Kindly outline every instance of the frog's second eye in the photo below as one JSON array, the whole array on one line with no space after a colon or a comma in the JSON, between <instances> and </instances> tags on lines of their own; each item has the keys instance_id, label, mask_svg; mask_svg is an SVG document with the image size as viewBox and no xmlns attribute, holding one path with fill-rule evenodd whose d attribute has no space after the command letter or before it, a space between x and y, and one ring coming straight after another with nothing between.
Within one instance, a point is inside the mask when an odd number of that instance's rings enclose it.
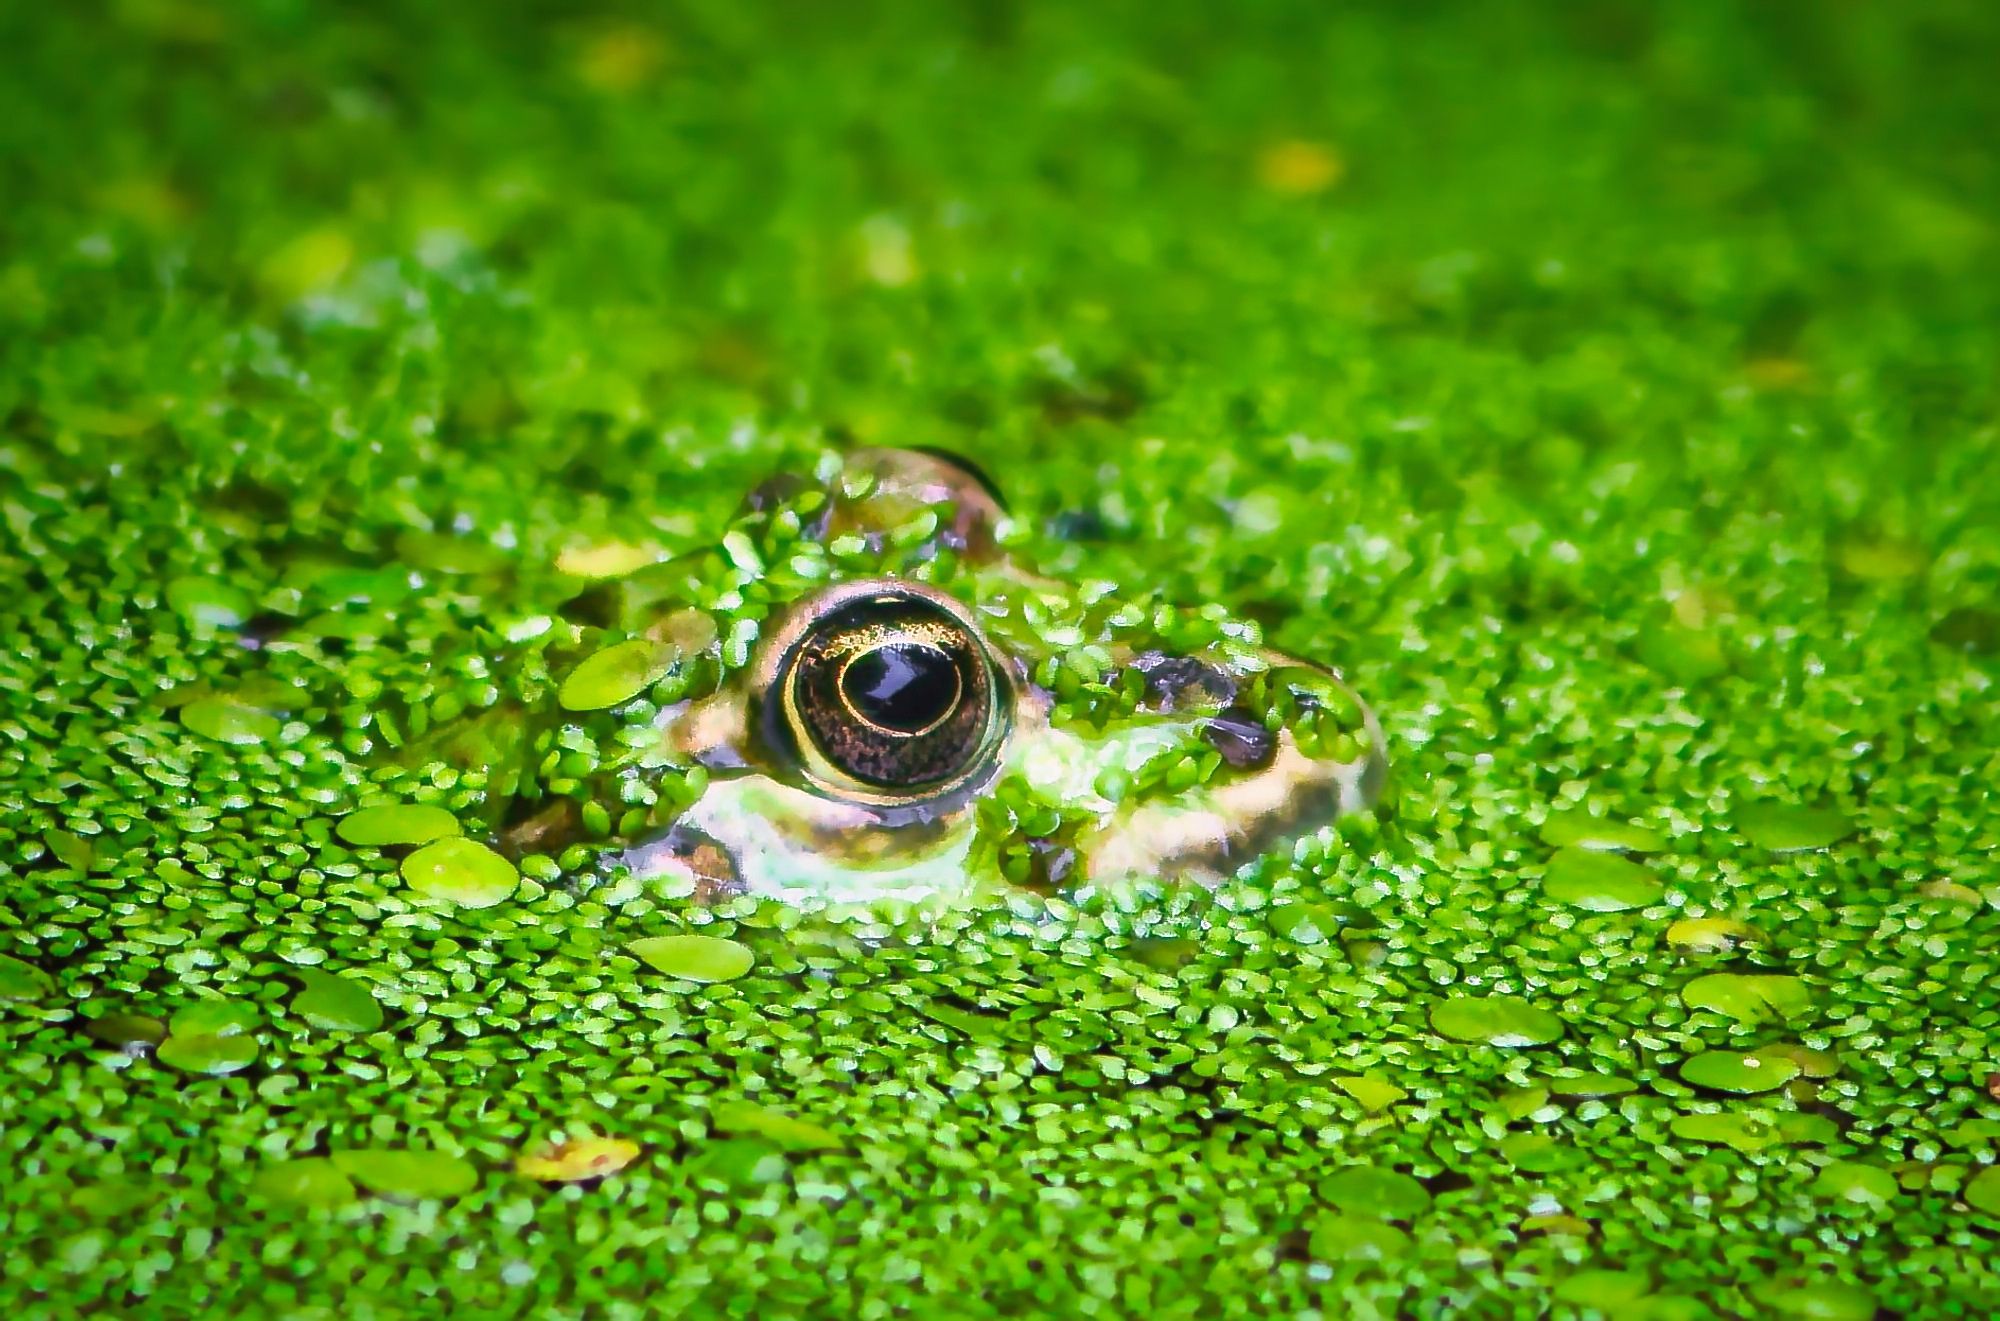
<instances>
[{"instance_id":1,"label":"frog's second eye","mask_svg":"<svg viewBox=\"0 0 2000 1321\"><path fill-rule=\"evenodd\" d=\"M836 591L807 611L778 662L766 700L766 733L821 790L877 802L927 798L961 786L989 768L1004 725L1004 686L983 637L955 603L904 584L883 583Z\"/></svg>"}]
</instances>

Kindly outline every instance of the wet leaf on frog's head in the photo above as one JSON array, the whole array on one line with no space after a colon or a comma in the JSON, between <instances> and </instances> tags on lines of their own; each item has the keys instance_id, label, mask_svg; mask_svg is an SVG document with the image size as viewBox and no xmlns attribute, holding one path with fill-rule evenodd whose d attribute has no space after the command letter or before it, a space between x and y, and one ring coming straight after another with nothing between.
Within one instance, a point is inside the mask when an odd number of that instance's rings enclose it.
<instances>
[{"instance_id":1,"label":"wet leaf on frog's head","mask_svg":"<svg viewBox=\"0 0 2000 1321\"><path fill-rule=\"evenodd\" d=\"M607 647L582 660L563 681L558 692L558 703L566 710L578 713L620 706L638 696L667 675L680 656L680 649L671 643L636 637Z\"/></svg>"},{"instance_id":2,"label":"wet leaf on frog's head","mask_svg":"<svg viewBox=\"0 0 2000 1321\"><path fill-rule=\"evenodd\" d=\"M373 1192L390 1197L411 1199L448 1198L464 1195L478 1184L478 1173L470 1163L458 1156L428 1148L400 1149L375 1148L335 1151L329 1160L344 1175Z\"/></svg>"},{"instance_id":3,"label":"wet leaf on frog's head","mask_svg":"<svg viewBox=\"0 0 2000 1321\"><path fill-rule=\"evenodd\" d=\"M519 874L511 862L481 843L460 837L449 837L423 846L404 860L400 871L413 891L426 897L445 900L464 908L480 909L502 903L513 895L519 883Z\"/></svg>"},{"instance_id":4,"label":"wet leaf on frog's head","mask_svg":"<svg viewBox=\"0 0 2000 1321\"><path fill-rule=\"evenodd\" d=\"M1559 1039L1566 1031L1560 1017L1518 996L1501 995L1483 996L1461 995L1435 1005L1430 1012L1431 1027L1441 1035L1457 1041L1515 1048L1543 1045Z\"/></svg>"},{"instance_id":5,"label":"wet leaf on frog's head","mask_svg":"<svg viewBox=\"0 0 2000 1321\"><path fill-rule=\"evenodd\" d=\"M394 804L364 808L342 817L335 829L339 838L350 845L369 847L424 844L461 833L460 824L455 816L444 808L429 804Z\"/></svg>"},{"instance_id":6,"label":"wet leaf on frog's head","mask_svg":"<svg viewBox=\"0 0 2000 1321\"><path fill-rule=\"evenodd\" d=\"M734 940L697 934L684 934L640 939L627 943L627 950L656 970L688 981L711 983L731 981L748 973L754 965L754 957L749 948Z\"/></svg>"},{"instance_id":7,"label":"wet leaf on frog's head","mask_svg":"<svg viewBox=\"0 0 2000 1321\"><path fill-rule=\"evenodd\" d=\"M383 1010L369 988L360 982L311 968L305 968L296 972L303 988L290 1004L293 1011L317 1028L335 1031L371 1032L381 1027L384 1020Z\"/></svg>"},{"instance_id":8,"label":"wet leaf on frog's head","mask_svg":"<svg viewBox=\"0 0 2000 1321\"><path fill-rule=\"evenodd\" d=\"M1856 827L1843 815L1834 809L1777 803L1754 803L1738 808L1733 815L1734 828L1754 845L1775 852L1805 851L1825 848L1851 835Z\"/></svg>"},{"instance_id":9,"label":"wet leaf on frog's head","mask_svg":"<svg viewBox=\"0 0 2000 1321\"><path fill-rule=\"evenodd\" d=\"M623 1139L599 1136L586 1136L566 1140L541 1142L516 1157L515 1172L525 1177L544 1182L574 1182L605 1177L624 1168L637 1158L641 1150L639 1144Z\"/></svg>"},{"instance_id":10,"label":"wet leaf on frog's head","mask_svg":"<svg viewBox=\"0 0 2000 1321\"><path fill-rule=\"evenodd\" d=\"M354 1185L332 1160L324 1157L305 1157L263 1165L251 1179L250 1190L255 1197L284 1206L304 1208L333 1208L353 1202L358 1197Z\"/></svg>"}]
</instances>

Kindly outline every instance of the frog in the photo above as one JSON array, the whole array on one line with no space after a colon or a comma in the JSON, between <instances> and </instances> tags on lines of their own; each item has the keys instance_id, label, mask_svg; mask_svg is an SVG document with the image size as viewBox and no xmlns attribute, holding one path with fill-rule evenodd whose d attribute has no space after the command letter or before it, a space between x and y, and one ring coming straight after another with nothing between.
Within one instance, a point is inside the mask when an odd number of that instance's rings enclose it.
<instances>
[{"instance_id":1,"label":"frog","mask_svg":"<svg viewBox=\"0 0 2000 1321\"><path fill-rule=\"evenodd\" d=\"M755 486L714 545L590 584L551 615L509 632L522 651L494 668L503 697L411 744L409 759L475 770L491 835L514 856L587 853L637 881L710 904L741 896L802 906L966 905L1014 895L1222 885L1254 859L1289 848L1381 800L1389 768L1379 719L1335 667L1266 647L1257 626L1215 605L1185 607L1108 580L1051 577L1024 556L1026 538L997 488L969 458L934 450L857 447Z\"/></svg>"}]
</instances>

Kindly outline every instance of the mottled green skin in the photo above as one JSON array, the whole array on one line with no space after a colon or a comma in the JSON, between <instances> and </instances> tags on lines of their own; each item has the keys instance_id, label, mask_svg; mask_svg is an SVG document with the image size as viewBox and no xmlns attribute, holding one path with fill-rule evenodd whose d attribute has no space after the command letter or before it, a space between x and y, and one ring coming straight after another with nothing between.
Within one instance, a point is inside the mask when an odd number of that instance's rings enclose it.
<instances>
[{"instance_id":1,"label":"mottled green skin","mask_svg":"<svg viewBox=\"0 0 2000 1321\"><path fill-rule=\"evenodd\" d=\"M1010 886L1073 892L1086 887L1218 883L1262 854L1284 850L1379 797L1387 774L1379 724L1331 673L1261 647L1258 629L1218 608L1182 610L1136 584L1047 578L1027 568L1008 543L1018 539L1001 506L972 475L931 455L865 449L768 482L718 538L718 546L599 583L541 623L529 650L493 656L494 702L483 711L440 725L400 757L419 772L437 760L495 781L480 814L512 854L605 840L607 862L650 880L667 877L706 900L742 894L839 907L992 901ZM776 694L785 654L839 598L876 591L929 593L965 607L964 627L990 659L997 736L965 780L931 791L827 782L806 772ZM631 639L655 641L657 680L623 701L580 700L572 676L632 647ZM1204 736L1219 718L1235 740Z\"/></svg>"}]
</instances>

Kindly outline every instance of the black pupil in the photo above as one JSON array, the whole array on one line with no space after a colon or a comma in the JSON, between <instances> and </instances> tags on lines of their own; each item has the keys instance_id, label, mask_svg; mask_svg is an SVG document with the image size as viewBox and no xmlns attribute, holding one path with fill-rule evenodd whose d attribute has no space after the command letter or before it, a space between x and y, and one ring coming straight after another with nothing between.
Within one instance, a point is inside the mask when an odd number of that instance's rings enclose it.
<instances>
[{"instance_id":1,"label":"black pupil","mask_svg":"<svg viewBox=\"0 0 2000 1321\"><path fill-rule=\"evenodd\" d=\"M888 643L855 657L841 677L843 694L853 710L873 726L898 733L913 734L929 728L951 713L960 698L961 682L952 658L940 648L915 642Z\"/></svg>"}]
</instances>

